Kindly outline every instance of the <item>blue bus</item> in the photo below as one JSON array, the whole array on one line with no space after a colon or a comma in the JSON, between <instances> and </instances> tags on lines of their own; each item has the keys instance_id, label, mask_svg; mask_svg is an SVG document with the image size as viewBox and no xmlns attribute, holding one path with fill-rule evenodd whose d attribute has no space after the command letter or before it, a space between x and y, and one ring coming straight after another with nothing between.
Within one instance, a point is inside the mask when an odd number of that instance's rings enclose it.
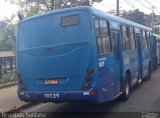
<instances>
[{"instance_id":1,"label":"blue bus","mask_svg":"<svg viewBox=\"0 0 160 118\"><path fill-rule=\"evenodd\" d=\"M151 58L152 66L152 70L156 70L158 68L158 64L160 64L160 41L159 43L160 39L160 36L156 34L152 34L151 39Z\"/></svg>"},{"instance_id":2,"label":"blue bus","mask_svg":"<svg viewBox=\"0 0 160 118\"><path fill-rule=\"evenodd\" d=\"M56 103L80 101L88 101L101 103L115 99L120 96L123 100L127 100L129 98L130 88L144 79L151 79L151 56L150 47L151 29L142 25L133 22L95 9L90 7L74 7L47 13L29 18L21 21L18 26L16 52L16 67L18 82L18 95L20 100L32 102L36 101L41 102L52 102Z\"/></svg>"},{"instance_id":3,"label":"blue bus","mask_svg":"<svg viewBox=\"0 0 160 118\"><path fill-rule=\"evenodd\" d=\"M160 64L160 35L158 35L157 42L157 59L158 61L157 60L159 66Z\"/></svg>"}]
</instances>

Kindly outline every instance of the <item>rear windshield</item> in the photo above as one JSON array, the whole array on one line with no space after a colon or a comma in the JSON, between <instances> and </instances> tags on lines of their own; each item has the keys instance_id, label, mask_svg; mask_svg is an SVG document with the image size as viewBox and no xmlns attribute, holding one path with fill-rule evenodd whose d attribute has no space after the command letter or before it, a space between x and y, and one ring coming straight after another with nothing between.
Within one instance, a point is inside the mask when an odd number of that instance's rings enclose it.
<instances>
[{"instance_id":1,"label":"rear windshield","mask_svg":"<svg viewBox=\"0 0 160 118\"><path fill-rule=\"evenodd\" d=\"M79 22L79 16L77 15L72 15L70 16L66 16L61 18L61 26L66 27L64 26L69 26L78 24Z\"/></svg>"}]
</instances>

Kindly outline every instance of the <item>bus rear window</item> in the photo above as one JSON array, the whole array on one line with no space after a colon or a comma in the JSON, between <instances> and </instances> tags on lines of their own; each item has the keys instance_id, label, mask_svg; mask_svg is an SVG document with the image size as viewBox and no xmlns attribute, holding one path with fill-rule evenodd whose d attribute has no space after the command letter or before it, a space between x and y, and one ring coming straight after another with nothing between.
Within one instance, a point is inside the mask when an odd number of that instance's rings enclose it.
<instances>
[{"instance_id":1,"label":"bus rear window","mask_svg":"<svg viewBox=\"0 0 160 118\"><path fill-rule=\"evenodd\" d=\"M69 26L78 24L79 22L79 16L77 15L72 15L70 16L66 16L61 18L61 26L66 27L64 26Z\"/></svg>"}]
</instances>

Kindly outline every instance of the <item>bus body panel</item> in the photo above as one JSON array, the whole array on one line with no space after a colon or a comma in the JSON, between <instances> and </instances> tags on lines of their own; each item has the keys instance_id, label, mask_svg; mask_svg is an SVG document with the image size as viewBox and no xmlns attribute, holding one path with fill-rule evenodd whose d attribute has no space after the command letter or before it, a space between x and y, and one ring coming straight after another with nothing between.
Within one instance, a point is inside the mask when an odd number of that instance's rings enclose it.
<instances>
[{"instance_id":1,"label":"bus body panel","mask_svg":"<svg viewBox=\"0 0 160 118\"><path fill-rule=\"evenodd\" d=\"M120 51L122 48L121 44L122 45L120 42L121 42L120 33L120 31L119 24L116 24L116 26L114 21L113 23L112 21L112 25L114 23L115 28L114 26L114 29L112 26L110 31L111 33L111 40L112 46L113 60L114 78L114 84L113 82L114 88L114 96L117 96L121 91L122 77L122 73L123 71L121 67L122 67L122 52Z\"/></svg>"},{"instance_id":2,"label":"bus body panel","mask_svg":"<svg viewBox=\"0 0 160 118\"><path fill-rule=\"evenodd\" d=\"M123 77L124 77L126 73L127 75L128 70L129 71L131 75L130 78L130 86L132 86L136 84L138 80L138 63L137 59L138 61L137 56L137 51L127 51L129 52L124 52L123 57L124 57L123 60L124 60L123 63L124 70L123 73Z\"/></svg>"},{"instance_id":3,"label":"bus body panel","mask_svg":"<svg viewBox=\"0 0 160 118\"><path fill-rule=\"evenodd\" d=\"M150 49L149 48L147 49L143 49L142 54L142 59L143 63L141 64L143 64L142 71L142 78L146 77L148 75L148 71L150 64L151 59L150 58Z\"/></svg>"}]
</instances>

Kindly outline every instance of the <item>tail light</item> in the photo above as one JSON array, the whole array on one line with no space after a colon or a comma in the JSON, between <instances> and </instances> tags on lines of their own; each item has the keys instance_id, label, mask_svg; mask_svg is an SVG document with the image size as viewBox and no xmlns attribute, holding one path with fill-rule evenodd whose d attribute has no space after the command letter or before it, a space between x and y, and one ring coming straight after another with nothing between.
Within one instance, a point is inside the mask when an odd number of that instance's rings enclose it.
<instances>
[{"instance_id":1,"label":"tail light","mask_svg":"<svg viewBox=\"0 0 160 118\"><path fill-rule=\"evenodd\" d=\"M89 92L83 92L83 95L86 95L84 96L89 95L95 95L97 93L95 91L91 91Z\"/></svg>"},{"instance_id":2,"label":"tail light","mask_svg":"<svg viewBox=\"0 0 160 118\"><path fill-rule=\"evenodd\" d=\"M18 79L18 83L21 84L24 82L20 79Z\"/></svg>"},{"instance_id":3,"label":"tail light","mask_svg":"<svg viewBox=\"0 0 160 118\"><path fill-rule=\"evenodd\" d=\"M90 88L90 86L89 82L85 81L84 83L83 81L83 87L86 88Z\"/></svg>"},{"instance_id":4,"label":"tail light","mask_svg":"<svg viewBox=\"0 0 160 118\"><path fill-rule=\"evenodd\" d=\"M18 83L19 89L22 91L26 91L27 90L22 80L19 80Z\"/></svg>"},{"instance_id":5,"label":"tail light","mask_svg":"<svg viewBox=\"0 0 160 118\"><path fill-rule=\"evenodd\" d=\"M91 68L87 68L86 71L86 73L83 84L82 83L82 88L85 89L89 89L91 86L91 84L90 84L93 78L93 76L94 70Z\"/></svg>"},{"instance_id":6,"label":"tail light","mask_svg":"<svg viewBox=\"0 0 160 118\"><path fill-rule=\"evenodd\" d=\"M26 91L26 88L22 79L21 80L21 75L18 71L17 73L18 85L20 91Z\"/></svg>"},{"instance_id":7,"label":"tail light","mask_svg":"<svg viewBox=\"0 0 160 118\"><path fill-rule=\"evenodd\" d=\"M89 95L95 95L97 93L93 91L91 91L90 90Z\"/></svg>"},{"instance_id":8,"label":"tail light","mask_svg":"<svg viewBox=\"0 0 160 118\"><path fill-rule=\"evenodd\" d=\"M21 77L21 75L18 71L16 74L18 81Z\"/></svg>"},{"instance_id":9,"label":"tail light","mask_svg":"<svg viewBox=\"0 0 160 118\"><path fill-rule=\"evenodd\" d=\"M92 68L87 68L87 71L86 69L87 74L93 74L93 72L94 72Z\"/></svg>"},{"instance_id":10,"label":"tail light","mask_svg":"<svg viewBox=\"0 0 160 118\"><path fill-rule=\"evenodd\" d=\"M86 75L85 79L86 81L90 81L92 78L92 76L90 75Z\"/></svg>"}]
</instances>

